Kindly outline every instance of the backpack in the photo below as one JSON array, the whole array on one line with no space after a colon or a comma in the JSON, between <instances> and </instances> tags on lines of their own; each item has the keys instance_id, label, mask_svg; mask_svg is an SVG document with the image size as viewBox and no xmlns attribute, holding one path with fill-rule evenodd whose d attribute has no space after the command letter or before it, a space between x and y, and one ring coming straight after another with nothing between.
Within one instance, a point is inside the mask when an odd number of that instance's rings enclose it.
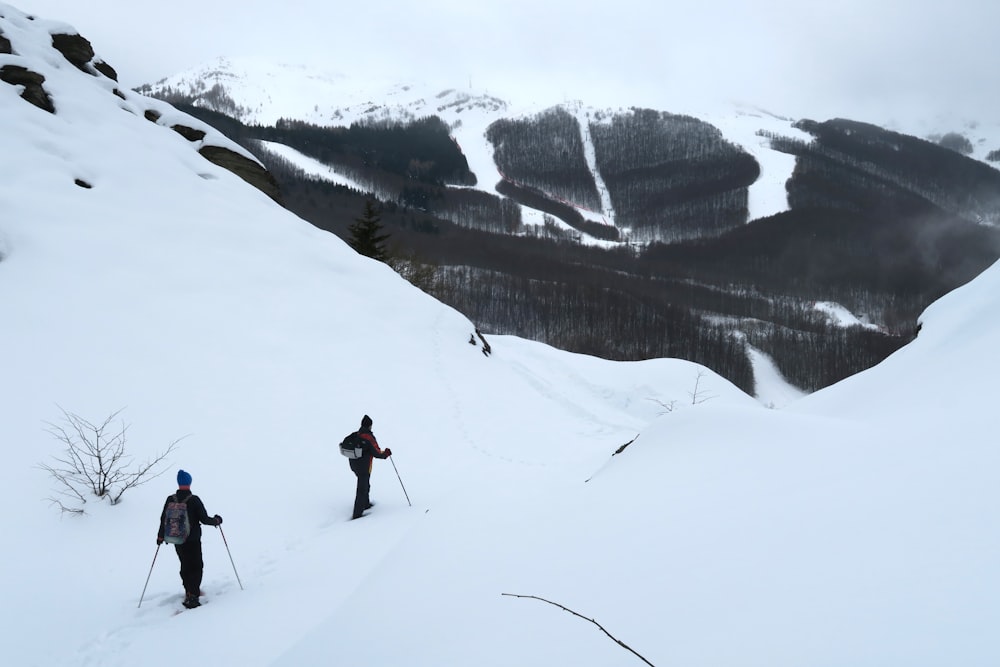
<instances>
[{"instance_id":1,"label":"backpack","mask_svg":"<svg viewBox=\"0 0 1000 667\"><path fill-rule=\"evenodd\" d=\"M176 495L169 497L166 507L164 518L164 541L171 544L182 544L186 541L190 534L190 526L187 508L187 499L184 501L179 501ZM188 499L194 497L192 494Z\"/></svg>"},{"instance_id":2,"label":"backpack","mask_svg":"<svg viewBox=\"0 0 1000 667\"><path fill-rule=\"evenodd\" d=\"M340 445L341 454L349 459L360 459L363 455L363 447L364 441L358 433L354 432L346 436Z\"/></svg>"}]
</instances>

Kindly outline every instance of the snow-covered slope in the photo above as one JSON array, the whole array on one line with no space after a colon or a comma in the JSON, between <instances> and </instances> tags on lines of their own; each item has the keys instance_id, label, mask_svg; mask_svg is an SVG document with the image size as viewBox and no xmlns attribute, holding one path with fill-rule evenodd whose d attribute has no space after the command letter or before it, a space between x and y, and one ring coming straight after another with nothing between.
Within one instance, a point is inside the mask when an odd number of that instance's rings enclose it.
<instances>
[{"instance_id":1,"label":"snow-covered slope","mask_svg":"<svg viewBox=\"0 0 1000 667\"><path fill-rule=\"evenodd\" d=\"M0 64L18 63L44 75L58 113L31 107L9 84L0 84L4 158L0 163L0 345L0 437L10 503L0 564L5 573L4 662L19 665L174 665L182 654L211 665L606 665L638 662L591 624L539 601L506 597L502 593L537 595L578 610L657 665L991 665L1000 659L991 631L999 620L998 539L991 526L1000 495L993 482L994 342L1000 333L996 267L928 310L918 341L873 370L780 410L767 410L707 370L676 359L617 364L513 338L493 337L490 357L469 342L473 326L464 318L285 210L229 173L204 161L182 136L128 112L101 80L67 65L49 47L52 24L0 3L0 29L14 47ZM82 517L61 513L48 502L57 485L38 467L62 451L45 426L61 419L60 407L96 422L124 406L129 452L142 462L183 436L163 475L128 492L116 507L91 498ZM224 535L205 529L205 606L182 613L175 555L154 543L156 520L177 468L187 469L210 512L225 516ZM393 458L374 463L372 512L350 523L354 479L334 445L366 412ZM128 105L154 104L130 94Z\"/></svg>"}]
</instances>

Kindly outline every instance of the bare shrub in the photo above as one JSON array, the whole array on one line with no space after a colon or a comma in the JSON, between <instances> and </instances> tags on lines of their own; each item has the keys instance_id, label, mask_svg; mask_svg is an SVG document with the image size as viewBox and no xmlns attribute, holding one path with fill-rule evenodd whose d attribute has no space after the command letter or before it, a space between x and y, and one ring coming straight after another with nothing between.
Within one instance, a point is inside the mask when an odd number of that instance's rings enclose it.
<instances>
[{"instance_id":1,"label":"bare shrub","mask_svg":"<svg viewBox=\"0 0 1000 667\"><path fill-rule=\"evenodd\" d=\"M108 500L112 506L117 504L128 489L141 485L162 474L157 468L176 447L182 438L172 441L162 453L141 464L133 464L133 457L126 453L126 437L129 426L122 421L115 423L124 408L117 410L98 425L60 407L63 417L60 423L47 422L45 430L66 447L62 454L53 456L54 462L38 465L56 481L56 496L48 499L64 513L84 514L83 507L91 496ZM70 505L63 501L70 498Z\"/></svg>"}]
</instances>

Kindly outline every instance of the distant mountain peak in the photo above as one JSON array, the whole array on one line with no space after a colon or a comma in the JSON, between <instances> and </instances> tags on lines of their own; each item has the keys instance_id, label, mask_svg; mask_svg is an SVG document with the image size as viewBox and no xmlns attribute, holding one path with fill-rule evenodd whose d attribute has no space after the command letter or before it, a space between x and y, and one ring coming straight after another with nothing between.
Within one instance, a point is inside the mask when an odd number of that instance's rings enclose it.
<instances>
[{"instance_id":1,"label":"distant mountain peak","mask_svg":"<svg viewBox=\"0 0 1000 667\"><path fill-rule=\"evenodd\" d=\"M475 110L491 113L505 113L510 107L508 102L484 91L454 87L437 87L421 82L403 82L349 75L293 64L279 63L253 58L220 58L139 88L139 92L169 99L174 96L197 99L196 103L233 116L245 123L272 124L281 118L291 118L321 125L337 125L359 121L376 122L391 119L408 120L436 114L447 122L454 122L464 113Z\"/></svg>"}]
</instances>

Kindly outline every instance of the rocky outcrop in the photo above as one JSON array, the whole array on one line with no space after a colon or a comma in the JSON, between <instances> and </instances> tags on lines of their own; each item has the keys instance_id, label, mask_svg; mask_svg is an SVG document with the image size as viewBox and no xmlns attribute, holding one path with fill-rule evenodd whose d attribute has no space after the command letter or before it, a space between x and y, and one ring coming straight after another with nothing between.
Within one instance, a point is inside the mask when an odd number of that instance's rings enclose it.
<instances>
[{"instance_id":1,"label":"rocky outcrop","mask_svg":"<svg viewBox=\"0 0 1000 667\"><path fill-rule=\"evenodd\" d=\"M195 142L203 140L206 136L206 132L182 125L177 124L170 127L189 141Z\"/></svg>"},{"instance_id":2,"label":"rocky outcrop","mask_svg":"<svg viewBox=\"0 0 1000 667\"><path fill-rule=\"evenodd\" d=\"M93 59L95 54L89 40L77 34L54 34L52 37L52 46L64 56L66 60L82 71L90 73L86 66Z\"/></svg>"},{"instance_id":3,"label":"rocky outcrop","mask_svg":"<svg viewBox=\"0 0 1000 667\"><path fill-rule=\"evenodd\" d=\"M199 154L214 164L232 172L263 192L274 200L280 203L280 192L278 184L272 175L260 164L227 148L211 145L205 145L199 150ZM173 130L189 141L194 142L202 141L207 135L205 131L180 124L170 126ZM152 119L149 115L157 113L146 111L146 117Z\"/></svg>"},{"instance_id":4,"label":"rocky outcrop","mask_svg":"<svg viewBox=\"0 0 1000 667\"><path fill-rule=\"evenodd\" d=\"M117 74L114 68L100 60L93 62L95 54L91 44L87 39L77 34L53 34L52 39L52 46L58 51L72 64L83 72L93 75L99 73L114 81L117 81Z\"/></svg>"},{"instance_id":5,"label":"rocky outcrop","mask_svg":"<svg viewBox=\"0 0 1000 667\"><path fill-rule=\"evenodd\" d=\"M0 81L13 85L23 86L21 97L30 103L50 113L55 113L55 108L51 98L42 85L45 80L43 75L18 65L5 65L0 70Z\"/></svg>"},{"instance_id":6,"label":"rocky outcrop","mask_svg":"<svg viewBox=\"0 0 1000 667\"><path fill-rule=\"evenodd\" d=\"M198 152L209 161L232 172L261 191L275 201L280 204L281 200L279 187L272 174L257 162L226 148L208 145L201 148Z\"/></svg>"},{"instance_id":7,"label":"rocky outcrop","mask_svg":"<svg viewBox=\"0 0 1000 667\"><path fill-rule=\"evenodd\" d=\"M200 129L181 123L170 124L162 121L163 112L148 108L144 113L145 118L163 127L168 127L199 147L198 153L212 163L232 172L280 203L280 191L276 180L260 163L229 148L216 145L203 145L211 130L207 127ZM95 57L95 53L90 41L78 34L58 33L51 35L51 47L76 68L87 75L98 78L103 77L117 83L118 75L114 68ZM44 85L46 79L44 75L20 65L4 64L0 69L0 81L20 88L22 99L50 113L56 113L55 105ZM13 46L9 38L0 33L0 54L14 55ZM110 92L126 102L130 98L115 86ZM85 189L91 189L91 183L77 178L74 184ZM127 111L136 111L132 105L122 105Z\"/></svg>"},{"instance_id":8,"label":"rocky outcrop","mask_svg":"<svg viewBox=\"0 0 1000 667\"><path fill-rule=\"evenodd\" d=\"M103 61L99 60L93 63L94 69L113 81L118 81L117 72L113 67Z\"/></svg>"}]
</instances>

